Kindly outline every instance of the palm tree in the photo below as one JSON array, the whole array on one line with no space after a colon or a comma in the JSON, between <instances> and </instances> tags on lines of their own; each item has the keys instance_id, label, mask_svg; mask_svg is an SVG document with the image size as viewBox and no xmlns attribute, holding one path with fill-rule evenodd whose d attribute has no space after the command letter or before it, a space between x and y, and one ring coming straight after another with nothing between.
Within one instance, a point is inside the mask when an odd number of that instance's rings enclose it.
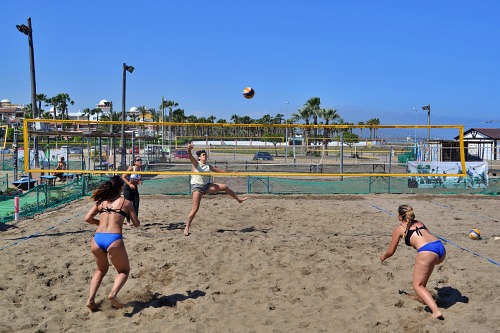
<instances>
[{"instance_id":1,"label":"palm tree","mask_svg":"<svg viewBox=\"0 0 500 333\"><path fill-rule=\"evenodd\" d=\"M318 97L313 97L308 100L304 106L310 110L311 115L313 119L313 125L317 125L318 124L318 120L319 114L321 110L320 105L320 98ZM315 126L314 131L314 141L316 144L317 133L317 129Z\"/></svg>"},{"instance_id":2,"label":"palm tree","mask_svg":"<svg viewBox=\"0 0 500 333\"><path fill-rule=\"evenodd\" d=\"M146 116L148 114L149 114L151 119L153 122L158 121L159 121L159 117L159 112L156 111L156 108L148 108ZM156 135L158 126L153 126L153 135ZM143 122L145 122L145 117L143 117ZM157 119L158 119L158 120L154 120Z\"/></svg>"},{"instance_id":3,"label":"palm tree","mask_svg":"<svg viewBox=\"0 0 500 333\"><path fill-rule=\"evenodd\" d=\"M56 120L57 118L57 102L56 97L52 97L50 98L46 98L45 100L46 104L44 105L48 106L52 105L53 113L53 119ZM50 113L50 110L49 111Z\"/></svg>"},{"instance_id":4,"label":"palm tree","mask_svg":"<svg viewBox=\"0 0 500 333\"><path fill-rule=\"evenodd\" d=\"M178 109L173 110L172 114L172 118L174 122L180 123L184 123L186 119L184 109L176 108ZM184 132L183 127L176 127L175 132L177 133L178 131L180 136L184 135L183 132Z\"/></svg>"},{"instance_id":5,"label":"palm tree","mask_svg":"<svg viewBox=\"0 0 500 333\"><path fill-rule=\"evenodd\" d=\"M145 106L141 106L137 108L139 112L139 115L144 123L145 120L145 116L149 114L149 109Z\"/></svg>"},{"instance_id":6,"label":"palm tree","mask_svg":"<svg viewBox=\"0 0 500 333\"><path fill-rule=\"evenodd\" d=\"M81 116L86 117L87 117L87 120L90 121L90 117L92 114L92 110L89 108L85 108L80 112L82 112Z\"/></svg>"},{"instance_id":7,"label":"palm tree","mask_svg":"<svg viewBox=\"0 0 500 333\"><path fill-rule=\"evenodd\" d=\"M61 113L61 119L68 119L68 108L69 104L74 105L74 101L68 96L70 95L65 93L61 93L51 98L45 98L46 105L52 105L53 107L54 116L54 120L57 119L57 111L58 109Z\"/></svg>"},{"instance_id":8,"label":"palm tree","mask_svg":"<svg viewBox=\"0 0 500 333\"><path fill-rule=\"evenodd\" d=\"M377 118L373 118L366 121L366 125L376 125L374 126L380 125L380 120ZM377 137L377 129L374 127L370 127L370 139L376 139Z\"/></svg>"},{"instance_id":9,"label":"palm tree","mask_svg":"<svg viewBox=\"0 0 500 333\"><path fill-rule=\"evenodd\" d=\"M170 100L164 100L161 106L162 112L162 121L166 121L164 119L164 109L167 108L169 109L169 115L168 122L172 122L172 117L173 107L177 107L178 105L178 103L174 101ZM171 140L171 137L172 133L169 133L168 135ZM171 129L169 124L169 132L171 132ZM164 134L166 133L162 133L162 138L164 138Z\"/></svg>"},{"instance_id":10,"label":"palm tree","mask_svg":"<svg viewBox=\"0 0 500 333\"><path fill-rule=\"evenodd\" d=\"M169 116L168 121L171 122L172 122L172 118L173 114L172 115L173 109L173 107L177 107L178 105L178 103L171 100L166 100L164 101L163 102L162 109L164 108L168 108L169 110Z\"/></svg>"},{"instance_id":11,"label":"palm tree","mask_svg":"<svg viewBox=\"0 0 500 333\"><path fill-rule=\"evenodd\" d=\"M32 107L32 104L30 103L26 105L22 108L23 114L23 118L30 119L34 118L32 116L33 112Z\"/></svg>"},{"instance_id":12,"label":"palm tree","mask_svg":"<svg viewBox=\"0 0 500 333\"><path fill-rule=\"evenodd\" d=\"M55 97L60 109L61 113L61 119L67 119L68 117L69 110L68 109L69 104L74 105L74 101L70 98L69 94L65 93L61 93L55 96Z\"/></svg>"},{"instance_id":13,"label":"palm tree","mask_svg":"<svg viewBox=\"0 0 500 333\"><path fill-rule=\"evenodd\" d=\"M99 115L103 113L102 109L98 108L93 108L91 111L91 115L96 115L96 120L99 121Z\"/></svg>"},{"instance_id":14,"label":"palm tree","mask_svg":"<svg viewBox=\"0 0 500 333\"><path fill-rule=\"evenodd\" d=\"M231 116L230 120L233 121L234 124L236 124L240 123L240 117L236 114L235 114Z\"/></svg>"},{"instance_id":15,"label":"palm tree","mask_svg":"<svg viewBox=\"0 0 500 333\"><path fill-rule=\"evenodd\" d=\"M328 125L340 119L340 117L336 109L333 109L329 108L327 109L322 109L318 112L319 116L325 120L325 125ZM323 142L324 150L327 156L328 154L327 146L329 141L328 138L330 133L330 129L327 127L325 127L323 138Z\"/></svg>"},{"instance_id":16,"label":"palm tree","mask_svg":"<svg viewBox=\"0 0 500 333\"><path fill-rule=\"evenodd\" d=\"M82 112L81 117L87 117L87 119L89 122L88 127L89 132L90 130L90 117L92 114L92 110L89 108L85 108L80 112Z\"/></svg>"},{"instance_id":17,"label":"palm tree","mask_svg":"<svg viewBox=\"0 0 500 333\"><path fill-rule=\"evenodd\" d=\"M360 121L356 124L362 126L366 124L362 121ZM362 132L363 128L360 128L360 137L362 137Z\"/></svg>"},{"instance_id":18,"label":"palm tree","mask_svg":"<svg viewBox=\"0 0 500 333\"><path fill-rule=\"evenodd\" d=\"M296 122L300 120L304 120L305 121L305 125L309 125L309 122L312 115L311 114L310 110L307 108L302 108L298 110L298 113L292 113L291 116L292 121ZM306 140L307 142L307 139L310 135L310 130L308 127L305 132Z\"/></svg>"},{"instance_id":19,"label":"palm tree","mask_svg":"<svg viewBox=\"0 0 500 333\"><path fill-rule=\"evenodd\" d=\"M37 94L36 97L36 99L38 103L38 109L37 107L38 115L36 116L41 117L42 113L43 113L42 106L42 102L46 102L48 97L44 94Z\"/></svg>"}]
</instances>

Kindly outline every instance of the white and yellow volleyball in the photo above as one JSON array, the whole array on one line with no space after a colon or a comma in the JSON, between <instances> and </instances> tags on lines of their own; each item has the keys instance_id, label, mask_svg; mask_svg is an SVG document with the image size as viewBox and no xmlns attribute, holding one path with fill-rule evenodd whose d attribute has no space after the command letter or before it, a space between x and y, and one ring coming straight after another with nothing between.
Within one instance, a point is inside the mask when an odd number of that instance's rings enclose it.
<instances>
[{"instance_id":1,"label":"white and yellow volleyball","mask_svg":"<svg viewBox=\"0 0 500 333\"><path fill-rule=\"evenodd\" d=\"M477 229L471 229L469 232L469 237L473 240L477 240L481 238L480 233L481 232Z\"/></svg>"}]
</instances>

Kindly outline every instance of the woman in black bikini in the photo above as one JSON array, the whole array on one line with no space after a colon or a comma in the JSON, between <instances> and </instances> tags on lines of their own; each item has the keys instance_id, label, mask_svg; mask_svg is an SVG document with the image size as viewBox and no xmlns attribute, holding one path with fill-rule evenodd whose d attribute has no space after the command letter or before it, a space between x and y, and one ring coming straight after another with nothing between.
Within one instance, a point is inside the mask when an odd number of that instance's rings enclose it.
<instances>
[{"instance_id":1,"label":"woman in black bikini","mask_svg":"<svg viewBox=\"0 0 500 333\"><path fill-rule=\"evenodd\" d=\"M118 273L116 277L111 291L108 297L114 307L121 308L125 305L120 303L116 297L128 278L130 270L129 260L125 247L122 235L122 230L124 219L129 216L134 226L139 227L140 223L131 202L121 197L121 193L123 189L124 182L120 176L113 176L94 191L91 198L96 201L85 217L86 222L97 225L96 231L90 245L97 267L93 275L90 286L89 298L86 305L92 311L97 311L98 308L95 302L96 293L101 283L109 268L108 254L111 261ZM96 214L100 214L100 219L95 218Z\"/></svg>"},{"instance_id":2,"label":"woman in black bikini","mask_svg":"<svg viewBox=\"0 0 500 333\"><path fill-rule=\"evenodd\" d=\"M411 246L417 250L417 255L415 261L413 277L413 288L417 294L430 309L433 317L440 319L444 319L441 312L431 294L426 288L427 283L435 266L442 263L446 256L446 251L443 244L438 238L431 234L427 228L422 222L415 220L415 216L412 207L405 205L400 205L398 211L398 218L401 223L394 229L389 247L379 258L382 262L392 256L396 250L400 239L404 239L406 245Z\"/></svg>"},{"instance_id":3,"label":"woman in black bikini","mask_svg":"<svg viewBox=\"0 0 500 333\"><path fill-rule=\"evenodd\" d=\"M125 183L123 193L123 197L131 201L138 217L139 212L139 208L140 198L138 190L138 185L142 185L142 175L133 173L136 171L142 171L142 160L140 156L136 156L133 163L127 170L129 173L122 175L122 178ZM129 224L129 220L127 217L127 224Z\"/></svg>"}]
</instances>

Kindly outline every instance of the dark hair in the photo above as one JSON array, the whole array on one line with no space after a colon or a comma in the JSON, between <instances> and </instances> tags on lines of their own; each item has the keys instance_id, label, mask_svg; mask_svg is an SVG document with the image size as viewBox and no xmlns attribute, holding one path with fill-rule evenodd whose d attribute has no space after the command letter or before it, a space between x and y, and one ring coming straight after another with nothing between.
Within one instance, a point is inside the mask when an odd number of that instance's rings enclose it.
<instances>
[{"instance_id":1,"label":"dark hair","mask_svg":"<svg viewBox=\"0 0 500 333\"><path fill-rule=\"evenodd\" d=\"M196 150L196 154L199 158L202 154L206 154L206 151L204 150L198 150L197 152Z\"/></svg>"},{"instance_id":2,"label":"dark hair","mask_svg":"<svg viewBox=\"0 0 500 333\"><path fill-rule=\"evenodd\" d=\"M60 159L60 161L64 161L65 158L62 156Z\"/></svg>"},{"instance_id":3,"label":"dark hair","mask_svg":"<svg viewBox=\"0 0 500 333\"><path fill-rule=\"evenodd\" d=\"M125 181L119 176L117 175L112 177L107 181L101 184L98 188L93 191L91 198L95 201L101 201L109 199L115 196L121 192L121 188Z\"/></svg>"}]
</instances>

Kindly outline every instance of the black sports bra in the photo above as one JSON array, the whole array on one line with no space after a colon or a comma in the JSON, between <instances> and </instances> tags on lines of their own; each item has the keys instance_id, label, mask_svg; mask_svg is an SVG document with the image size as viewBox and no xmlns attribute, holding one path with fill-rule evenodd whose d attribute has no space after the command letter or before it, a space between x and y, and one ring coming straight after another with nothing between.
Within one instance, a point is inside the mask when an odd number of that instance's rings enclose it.
<instances>
[{"instance_id":1,"label":"black sports bra","mask_svg":"<svg viewBox=\"0 0 500 333\"><path fill-rule=\"evenodd\" d=\"M421 227L416 227L415 229L411 229L407 230L407 232L405 236L405 243L407 246L411 246L410 239L415 231L418 236L422 236L422 234L420 230L427 230L426 226L424 225Z\"/></svg>"},{"instance_id":2,"label":"black sports bra","mask_svg":"<svg viewBox=\"0 0 500 333\"><path fill-rule=\"evenodd\" d=\"M100 215L102 213L107 213L111 214L112 213L119 214L125 217L126 219L128 216L128 214L122 210L123 204L124 206L125 199L123 199L121 207L118 209L114 209L110 207L102 207L99 211Z\"/></svg>"}]
</instances>

